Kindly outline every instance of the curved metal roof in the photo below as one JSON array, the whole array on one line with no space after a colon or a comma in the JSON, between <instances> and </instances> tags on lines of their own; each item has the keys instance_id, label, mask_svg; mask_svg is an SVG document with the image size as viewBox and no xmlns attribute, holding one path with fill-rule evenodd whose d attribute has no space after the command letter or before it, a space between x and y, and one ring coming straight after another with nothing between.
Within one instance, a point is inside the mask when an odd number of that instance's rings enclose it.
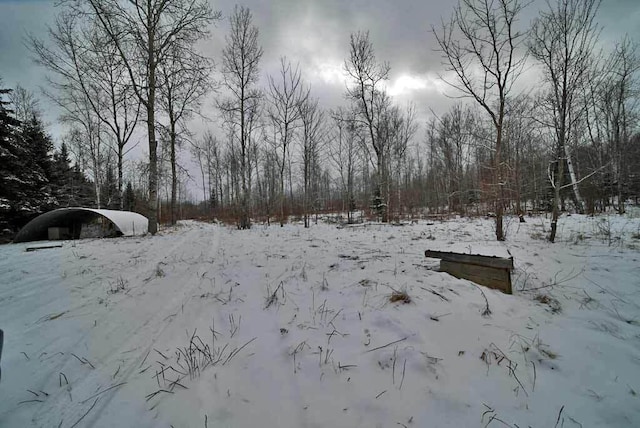
<instances>
[{"instance_id":1,"label":"curved metal roof","mask_svg":"<svg viewBox=\"0 0 640 428\"><path fill-rule=\"evenodd\" d=\"M62 208L47 212L35 218L25 225L16 236L13 242L24 242L47 239L48 227L56 227L65 226L76 221L80 221L85 222L97 216L103 217L109 220L122 235L127 236L142 235L148 233L148 219L140 214L128 211L120 211L112 210L75 207L71 208Z\"/></svg>"}]
</instances>

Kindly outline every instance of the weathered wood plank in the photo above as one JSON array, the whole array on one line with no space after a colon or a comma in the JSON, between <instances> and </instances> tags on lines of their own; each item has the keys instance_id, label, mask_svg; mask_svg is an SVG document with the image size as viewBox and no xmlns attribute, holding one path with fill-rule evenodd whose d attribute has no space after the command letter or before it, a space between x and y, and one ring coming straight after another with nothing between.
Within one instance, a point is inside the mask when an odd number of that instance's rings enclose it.
<instances>
[{"instance_id":1,"label":"weathered wood plank","mask_svg":"<svg viewBox=\"0 0 640 428\"><path fill-rule=\"evenodd\" d=\"M449 252L426 250L424 255L427 257L434 258L438 258L444 261L454 262L503 269L513 269L513 258L505 258L493 256L475 255Z\"/></svg>"},{"instance_id":2,"label":"weathered wood plank","mask_svg":"<svg viewBox=\"0 0 640 428\"><path fill-rule=\"evenodd\" d=\"M49 246L31 247L26 248L26 252L31 252L44 249L60 248L64 246L62 245L51 245Z\"/></svg>"},{"instance_id":3,"label":"weathered wood plank","mask_svg":"<svg viewBox=\"0 0 640 428\"><path fill-rule=\"evenodd\" d=\"M508 294L512 294L512 288L510 271L509 269L478 265L446 260L442 259L440 263L440 270L461 279L466 279L481 285L500 290Z\"/></svg>"}]
</instances>

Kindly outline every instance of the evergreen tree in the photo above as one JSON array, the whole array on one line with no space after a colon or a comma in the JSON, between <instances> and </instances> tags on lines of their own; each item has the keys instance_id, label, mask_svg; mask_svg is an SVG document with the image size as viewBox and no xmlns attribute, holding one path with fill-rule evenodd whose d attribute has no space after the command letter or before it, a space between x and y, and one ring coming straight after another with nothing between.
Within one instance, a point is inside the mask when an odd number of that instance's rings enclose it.
<instances>
[{"instance_id":1,"label":"evergreen tree","mask_svg":"<svg viewBox=\"0 0 640 428\"><path fill-rule=\"evenodd\" d=\"M9 102L2 98L12 92L8 89L0 89L0 222L3 228L8 227L14 230L23 224L32 216L40 210L41 203L37 190L46 180L43 171L31 162L34 155L30 151L31 146L25 142L23 130L27 127L15 118Z\"/></svg>"},{"instance_id":2,"label":"evergreen tree","mask_svg":"<svg viewBox=\"0 0 640 428\"><path fill-rule=\"evenodd\" d=\"M3 98L12 92L8 89L0 89L0 228L7 228L17 230L38 214L63 206L92 206L94 195L92 184L86 178L79 168L70 166L68 147L64 143L58 151L53 152L53 143L36 111L32 111L29 119L23 122L16 119L10 103Z\"/></svg>"},{"instance_id":3,"label":"evergreen tree","mask_svg":"<svg viewBox=\"0 0 640 428\"><path fill-rule=\"evenodd\" d=\"M84 207L96 207L95 186L91 181L87 179L85 175L80 168L77 161L72 168L71 176L72 198L72 204L69 206Z\"/></svg>"},{"instance_id":4,"label":"evergreen tree","mask_svg":"<svg viewBox=\"0 0 640 428\"><path fill-rule=\"evenodd\" d=\"M135 207L135 195L131 182L127 182L126 188L124 194L123 206L125 211L134 211Z\"/></svg>"},{"instance_id":5,"label":"evergreen tree","mask_svg":"<svg viewBox=\"0 0 640 428\"><path fill-rule=\"evenodd\" d=\"M54 196L59 207L69 207L78 205L76 196L78 192L78 177L76 177L76 173L72 167L67 145L63 142L60 148L54 152L52 164L52 175L50 180Z\"/></svg>"},{"instance_id":6,"label":"evergreen tree","mask_svg":"<svg viewBox=\"0 0 640 428\"><path fill-rule=\"evenodd\" d=\"M5 142L8 142L10 138L14 135L14 130L20 123L14 116L14 111L8 108L11 102L3 100L3 97L10 94L12 90L8 89L0 88L0 141L4 145L1 147L5 147Z\"/></svg>"},{"instance_id":7,"label":"evergreen tree","mask_svg":"<svg viewBox=\"0 0 640 428\"><path fill-rule=\"evenodd\" d=\"M12 90L0 88L0 228L12 227L11 220L15 215L16 208L14 204L20 189L19 175L21 166L20 161L24 156L24 151L18 143L15 133L20 123L13 115L13 111L9 107L9 102L4 100L3 97L9 95Z\"/></svg>"},{"instance_id":8,"label":"evergreen tree","mask_svg":"<svg viewBox=\"0 0 640 428\"><path fill-rule=\"evenodd\" d=\"M27 152L22 173L22 178L25 183L26 198L24 207L26 210L25 214L29 217L45 212L58 206L58 202L54 196L51 181L53 174L53 165L52 161L53 142L47 134L39 117L34 113L26 123L22 123L20 135L20 142Z\"/></svg>"},{"instance_id":9,"label":"evergreen tree","mask_svg":"<svg viewBox=\"0 0 640 428\"><path fill-rule=\"evenodd\" d=\"M52 168L52 175L51 182L54 194L60 207L95 207L95 190L92 182L88 180L76 162L72 167L70 154L66 143L62 143L59 150L56 150L53 155Z\"/></svg>"}]
</instances>

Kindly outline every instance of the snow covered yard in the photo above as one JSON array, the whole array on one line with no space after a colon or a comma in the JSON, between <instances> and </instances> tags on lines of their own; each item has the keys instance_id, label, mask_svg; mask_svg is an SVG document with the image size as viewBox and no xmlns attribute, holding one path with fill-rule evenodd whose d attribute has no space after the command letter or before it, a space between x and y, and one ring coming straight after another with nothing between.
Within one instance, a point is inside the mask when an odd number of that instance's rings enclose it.
<instances>
[{"instance_id":1,"label":"snow covered yard","mask_svg":"<svg viewBox=\"0 0 640 428\"><path fill-rule=\"evenodd\" d=\"M525 224L510 221L506 243L493 242L493 222L481 218L396 226L371 224L339 229L334 225L256 226L247 232L193 221L151 237L65 242L64 247L25 253L33 243L0 246L0 327L6 331L0 387L0 426L94 426L307 427L616 426L640 426L640 217L594 217L574 216L561 218L558 243L549 245L543 238L549 226L545 218L528 218ZM493 248L508 249L515 258L514 296L483 288L491 314L478 285L436 271L438 260L424 258L424 249L453 247L491 252Z\"/></svg>"}]
</instances>

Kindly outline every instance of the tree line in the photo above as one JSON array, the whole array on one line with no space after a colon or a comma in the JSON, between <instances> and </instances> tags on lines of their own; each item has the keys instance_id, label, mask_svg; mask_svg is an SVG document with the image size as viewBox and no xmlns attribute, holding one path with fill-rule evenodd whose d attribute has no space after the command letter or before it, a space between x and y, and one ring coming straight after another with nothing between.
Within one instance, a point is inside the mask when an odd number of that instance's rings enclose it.
<instances>
[{"instance_id":1,"label":"tree line","mask_svg":"<svg viewBox=\"0 0 640 428\"><path fill-rule=\"evenodd\" d=\"M243 230L256 220L285 223L290 215L299 215L309 227L314 212L343 212L351 222L357 212L388 222L411 216L449 213L494 215L497 240L504 239L504 213L550 212L552 217L550 238L553 242L562 210L591 213L613 209L622 214L627 203L640 195L640 135L638 127L638 43L627 36L610 47L599 42L601 28L597 23L599 0L560 0L548 3L528 27L521 19L527 5L519 0L460 0L449 19L432 29L444 68L442 78L460 100L447 111L419 124L415 106L401 107L387 91L391 65L377 57L369 32L359 30L350 35L344 66L346 82L345 105L332 109L323 108L298 63L282 55L279 70L260 87L263 51L250 9L238 5L228 19L228 30L218 67L196 47L208 39L211 26L223 23L223 16L204 0L76 0L64 2L47 39L29 38L29 47L49 75L45 95L62 109L60 120L68 129L62 148L54 152L50 139L39 150L53 160L63 148L72 154L65 165L83 176L91 200L77 203L126 209L125 194L137 199L136 209L149 217L153 234L159 219L174 223L184 215L230 220ZM190 122L204 112L206 95L213 95L219 124L199 136L190 132ZM9 104L3 104L3 125L13 137L2 137L4 141L18 141L21 129L32 119L11 116ZM137 132L146 134L148 159L124 162ZM197 178L179 160L180 151L188 152L199 169ZM46 200L47 186L35 180L35 194ZM22 200L18 193L6 194L2 206ZM200 187L201 195L189 195L188 181ZM538 72L533 83L522 75L531 68ZM56 205L36 204L30 215ZM10 171L22 171L17 161Z\"/></svg>"}]
</instances>

